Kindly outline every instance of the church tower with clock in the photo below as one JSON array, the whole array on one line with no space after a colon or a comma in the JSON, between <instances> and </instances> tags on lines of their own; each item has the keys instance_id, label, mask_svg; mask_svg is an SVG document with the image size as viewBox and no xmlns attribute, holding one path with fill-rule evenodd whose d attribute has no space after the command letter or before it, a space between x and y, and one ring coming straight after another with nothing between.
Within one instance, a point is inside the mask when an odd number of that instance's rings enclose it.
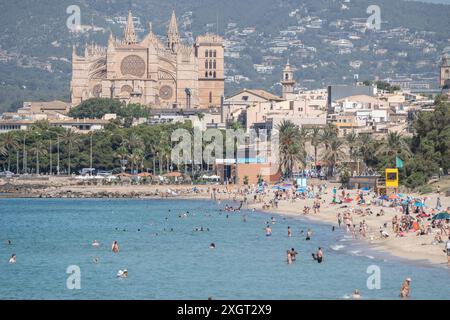
<instances>
[{"instance_id":1,"label":"church tower with clock","mask_svg":"<svg viewBox=\"0 0 450 320\"><path fill-rule=\"evenodd\" d=\"M129 14L122 39L117 39L111 34L106 48L92 44L87 46L83 56L78 55L74 47L72 55L72 76L71 87L72 105L75 106L88 99L98 97L118 99L126 103L138 103L156 108L180 108L187 109L219 107L224 94L224 51L223 40L220 36L211 34L199 36L193 46L185 45L181 40L174 10L169 23L166 41L160 40L153 32L151 24L147 35L140 42L137 37L131 12Z\"/></svg>"}]
</instances>

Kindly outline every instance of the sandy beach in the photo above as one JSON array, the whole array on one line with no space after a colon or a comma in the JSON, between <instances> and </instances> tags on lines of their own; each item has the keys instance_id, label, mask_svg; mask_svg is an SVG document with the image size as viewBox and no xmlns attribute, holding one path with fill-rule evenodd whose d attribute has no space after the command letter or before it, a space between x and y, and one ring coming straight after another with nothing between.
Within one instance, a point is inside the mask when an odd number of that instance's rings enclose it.
<instances>
[{"instance_id":1,"label":"sandy beach","mask_svg":"<svg viewBox=\"0 0 450 320\"><path fill-rule=\"evenodd\" d=\"M72 179L60 178L47 181L30 181L22 182L1 181L0 186L0 191L3 197L60 198L140 198L173 199L225 200L238 201L247 200L246 207L260 211L313 220L327 223L337 226L337 216L338 212L342 213L346 210L360 208L364 210L369 206L374 214L364 216L352 215L353 224L357 225L364 220L369 228L364 239L376 250L387 252L398 257L417 261L428 262L434 265L447 265L447 258L443 250L445 244L432 244L436 230L430 234L418 236L413 232L407 232L404 237L396 237L392 229L392 219L395 215L402 216L398 208L387 207L388 203L381 207L374 205L358 207L354 202L343 204L331 204L333 195L332 188L340 185L329 184L326 190L321 196L321 206L320 213L314 214L312 209L308 215L303 214L303 208L307 206L312 207L315 199L294 199L280 200L277 207L263 208L263 205L273 199L274 195L273 191L268 187L266 192L258 201L254 201L252 195L246 195L245 187L216 185L203 185L199 186L187 185L106 185L82 184ZM425 195L412 195L422 198L426 197L427 212L436 205L437 193ZM387 222L387 230L390 235L387 239L381 238L379 230ZM443 209L450 207L450 198L440 194ZM350 197L355 200L358 190L349 190ZM383 216L376 215L382 208L384 212ZM448 236L443 235L445 241ZM341 190L337 190L339 195Z\"/></svg>"},{"instance_id":2,"label":"sandy beach","mask_svg":"<svg viewBox=\"0 0 450 320\"><path fill-rule=\"evenodd\" d=\"M380 207L372 205L370 207L374 214L361 217L357 215L353 215L353 223L358 226L364 219L369 229L364 240L371 245L375 250L387 252L397 257L418 261L425 261L435 265L447 265L447 258L445 253L443 252L444 244L432 244L435 235L435 231L431 234L418 236L413 232L407 232L404 237L396 237L392 230L392 218L396 215L400 217L402 213L396 208L391 208L386 206ZM337 212L342 213L350 208L354 209L358 207L354 204L335 204L331 204L332 198L331 185L322 197L325 201L321 206L320 213L316 214L312 213L305 215L303 213L304 206L313 207L314 199L296 200L281 200L278 204L278 208L271 208L265 211L286 215L293 217L300 217L316 221L325 222L337 226ZM421 198L427 197L426 203L434 208L438 194L420 195ZM387 230L391 236L386 239L382 239L379 232L384 223L388 224ZM450 207L450 198L441 196L441 201L444 208ZM258 203L249 206L258 210L262 210L263 205ZM356 197L356 190L345 191L350 194L352 198ZM382 208L385 215L377 217L376 215ZM361 206L363 210L368 207ZM349 207L343 208L344 205ZM266 196L266 200L270 200Z\"/></svg>"}]
</instances>

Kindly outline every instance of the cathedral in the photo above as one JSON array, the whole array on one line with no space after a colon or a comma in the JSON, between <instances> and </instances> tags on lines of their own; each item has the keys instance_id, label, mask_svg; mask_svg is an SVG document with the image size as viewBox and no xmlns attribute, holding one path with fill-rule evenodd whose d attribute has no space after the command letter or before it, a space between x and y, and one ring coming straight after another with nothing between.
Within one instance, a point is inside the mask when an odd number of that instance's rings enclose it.
<instances>
[{"instance_id":1,"label":"cathedral","mask_svg":"<svg viewBox=\"0 0 450 320\"><path fill-rule=\"evenodd\" d=\"M173 12L169 25L166 41L162 41L153 33L151 23L149 27L149 32L141 42L137 39L132 15L130 11L124 33L123 39L117 39L111 34L106 48L92 44L87 46L83 56L79 56L74 47L72 55L72 74L71 89L72 105L75 106L87 99L97 97L118 99L126 103L138 103L155 108L180 108L184 109L211 108L220 106L224 95L224 45L223 40L220 36L213 34L208 34L197 37L194 45L190 46L181 43L175 12Z\"/></svg>"}]
</instances>

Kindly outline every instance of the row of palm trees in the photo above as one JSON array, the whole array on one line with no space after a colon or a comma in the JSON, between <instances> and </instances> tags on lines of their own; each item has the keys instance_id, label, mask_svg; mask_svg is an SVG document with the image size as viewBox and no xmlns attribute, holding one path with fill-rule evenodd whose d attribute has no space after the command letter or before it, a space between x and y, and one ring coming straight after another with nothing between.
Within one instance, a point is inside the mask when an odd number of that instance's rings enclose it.
<instances>
[{"instance_id":1,"label":"row of palm trees","mask_svg":"<svg viewBox=\"0 0 450 320\"><path fill-rule=\"evenodd\" d=\"M339 138L338 129L332 123L324 127L314 127L310 129L301 128L288 120L284 120L277 127L280 136L279 149L280 169L285 177L292 177L292 173L307 168L307 158L306 143L310 144L314 153L314 164L310 166L314 169L320 160L327 169L327 175L331 176L335 175L336 167L341 164L351 162L358 165L357 173L360 173L359 165L361 161L368 167L379 160L378 158L391 158L400 155L407 157L411 156L410 148L406 140L398 132L389 132L384 140L376 141L369 133L359 134L353 131ZM321 157L319 158L318 153L321 149Z\"/></svg>"}]
</instances>

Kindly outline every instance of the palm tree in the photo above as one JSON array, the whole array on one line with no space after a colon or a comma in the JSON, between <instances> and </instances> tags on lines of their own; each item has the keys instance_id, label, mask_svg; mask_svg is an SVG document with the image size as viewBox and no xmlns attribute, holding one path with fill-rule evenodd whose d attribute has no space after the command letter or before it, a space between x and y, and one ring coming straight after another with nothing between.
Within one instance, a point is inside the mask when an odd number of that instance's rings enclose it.
<instances>
[{"instance_id":1,"label":"palm tree","mask_svg":"<svg viewBox=\"0 0 450 320\"><path fill-rule=\"evenodd\" d=\"M328 173L329 177L334 175L334 170L336 166L345 156L345 152L343 149L344 142L340 139L336 137L332 140L330 142L328 150L325 151L324 157L324 161L327 162L328 166Z\"/></svg>"},{"instance_id":2,"label":"palm tree","mask_svg":"<svg viewBox=\"0 0 450 320\"><path fill-rule=\"evenodd\" d=\"M73 129L67 129L63 134L61 138L62 138L62 142L66 144L67 145L68 155L68 174L70 177L71 173L71 158L73 145L77 143L79 138L75 131L71 130Z\"/></svg>"},{"instance_id":3,"label":"palm tree","mask_svg":"<svg viewBox=\"0 0 450 320\"><path fill-rule=\"evenodd\" d=\"M398 132L389 132L386 139L383 140L382 143L378 149L375 154L377 155L396 156L403 152L409 156L412 155L408 144Z\"/></svg>"},{"instance_id":4,"label":"palm tree","mask_svg":"<svg viewBox=\"0 0 450 320\"><path fill-rule=\"evenodd\" d=\"M322 129L318 127L315 127L311 129L308 136L310 142L314 149L314 166L318 165L317 164L317 155L318 149L322 142L321 138L322 136Z\"/></svg>"},{"instance_id":5,"label":"palm tree","mask_svg":"<svg viewBox=\"0 0 450 320\"><path fill-rule=\"evenodd\" d=\"M42 141L38 140L31 149L30 152L34 153L36 157L36 174L39 175L40 173L40 167L39 156L40 154L45 155L47 154L46 146Z\"/></svg>"},{"instance_id":6,"label":"palm tree","mask_svg":"<svg viewBox=\"0 0 450 320\"><path fill-rule=\"evenodd\" d=\"M10 156L11 150L12 150L18 147L19 143L18 144L17 138L13 132L8 132L3 135L2 135L0 143L0 154L7 156L8 160L8 171L10 171Z\"/></svg>"},{"instance_id":7,"label":"palm tree","mask_svg":"<svg viewBox=\"0 0 450 320\"><path fill-rule=\"evenodd\" d=\"M356 162L358 161L357 157L358 155L358 151L359 143L358 134L356 134L353 130L352 132L346 135L345 136L345 142L349 150L349 156L351 161ZM359 167L358 169L358 174L359 172Z\"/></svg>"},{"instance_id":8,"label":"palm tree","mask_svg":"<svg viewBox=\"0 0 450 320\"><path fill-rule=\"evenodd\" d=\"M129 161L132 163L131 170L133 174L136 168L139 173L139 168L138 164L142 163L144 153L142 149L134 149L131 155L129 155Z\"/></svg>"},{"instance_id":9,"label":"palm tree","mask_svg":"<svg viewBox=\"0 0 450 320\"><path fill-rule=\"evenodd\" d=\"M121 146L116 150L115 155L119 158L120 158L121 167L122 169L125 164L125 161L129 153L127 148L123 146ZM123 169L122 170L123 172Z\"/></svg>"},{"instance_id":10,"label":"palm tree","mask_svg":"<svg viewBox=\"0 0 450 320\"><path fill-rule=\"evenodd\" d=\"M280 167L283 173L287 177L291 177L294 170L299 169L299 167L305 165L305 158L306 154L304 146L304 139L302 139L302 135L305 135L301 131L298 126L294 124L290 121L285 120L279 124L277 129L278 129L280 137L279 149Z\"/></svg>"},{"instance_id":11,"label":"palm tree","mask_svg":"<svg viewBox=\"0 0 450 320\"><path fill-rule=\"evenodd\" d=\"M328 150L332 141L337 137L337 133L336 128L334 125L330 124L328 124L326 128L322 130L321 141L324 145L326 150Z\"/></svg>"},{"instance_id":12,"label":"palm tree","mask_svg":"<svg viewBox=\"0 0 450 320\"><path fill-rule=\"evenodd\" d=\"M368 161L372 159L373 159L374 153L375 152L374 147L374 141L371 135L366 133L364 134L360 134L358 137L359 150L359 154L362 159L367 167L368 167Z\"/></svg>"}]
</instances>

